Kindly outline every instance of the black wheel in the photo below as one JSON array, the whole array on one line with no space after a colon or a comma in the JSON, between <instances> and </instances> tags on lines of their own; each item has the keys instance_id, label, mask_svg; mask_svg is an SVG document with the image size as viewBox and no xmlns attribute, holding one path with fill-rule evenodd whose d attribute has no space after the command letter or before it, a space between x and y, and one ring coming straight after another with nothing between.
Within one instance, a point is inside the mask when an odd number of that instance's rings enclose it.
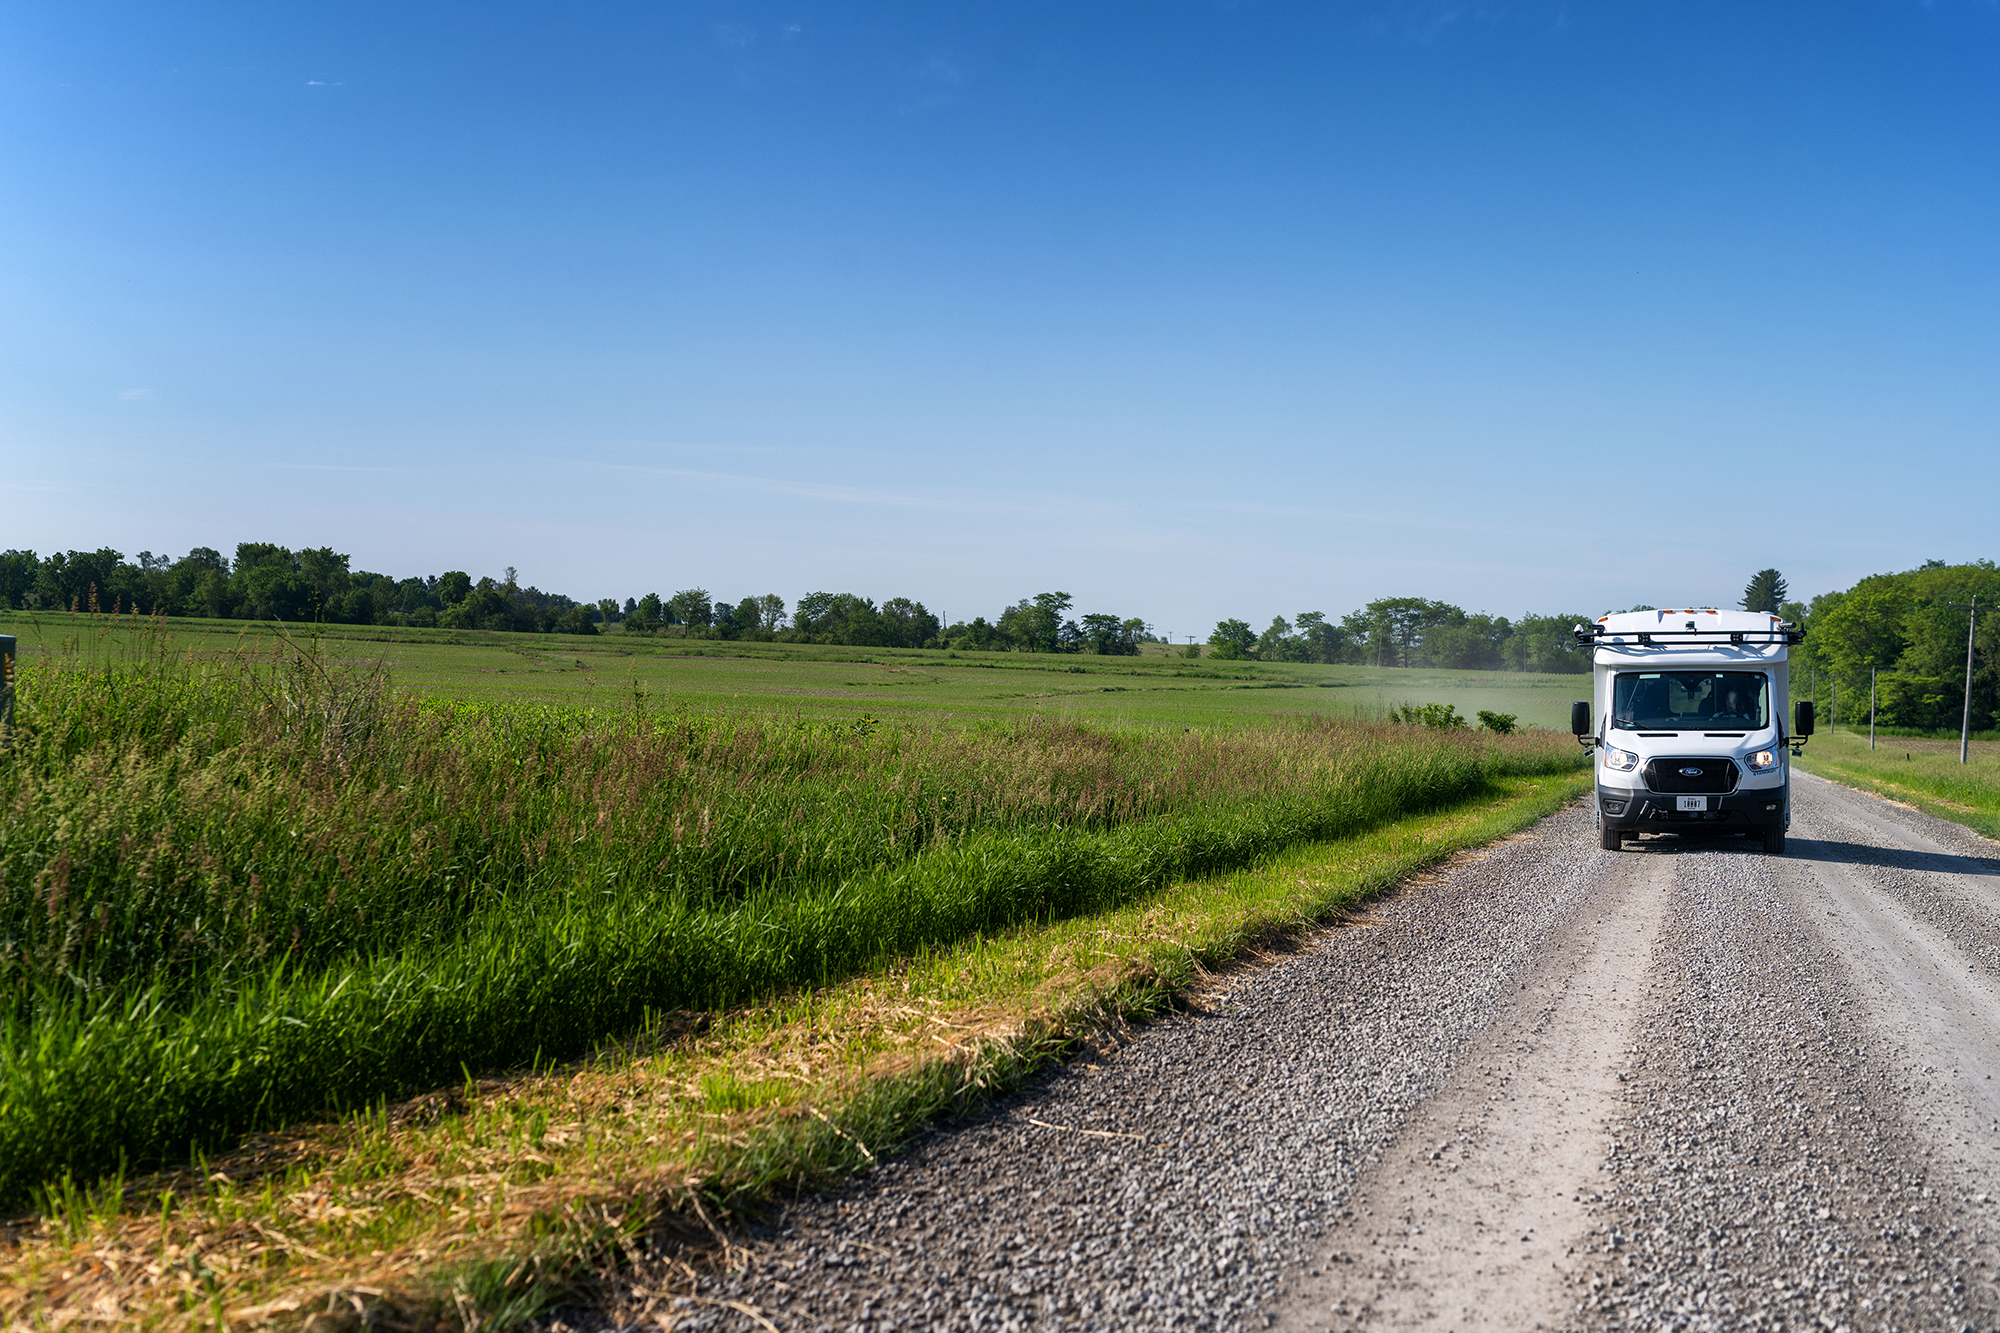
<instances>
[{"instance_id":1,"label":"black wheel","mask_svg":"<svg viewBox=\"0 0 2000 1333\"><path fill-rule=\"evenodd\" d=\"M1764 852L1768 855L1781 855L1785 853L1786 847L1786 830L1781 826L1766 828L1763 837Z\"/></svg>"},{"instance_id":2,"label":"black wheel","mask_svg":"<svg viewBox=\"0 0 2000 1333\"><path fill-rule=\"evenodd\" d=\"M1600 824L1600 845L1603 850L1612 851L1622 851L1623 838L1621 832L1615 827L1608 824Z\"/></svg>"}]
</instances>

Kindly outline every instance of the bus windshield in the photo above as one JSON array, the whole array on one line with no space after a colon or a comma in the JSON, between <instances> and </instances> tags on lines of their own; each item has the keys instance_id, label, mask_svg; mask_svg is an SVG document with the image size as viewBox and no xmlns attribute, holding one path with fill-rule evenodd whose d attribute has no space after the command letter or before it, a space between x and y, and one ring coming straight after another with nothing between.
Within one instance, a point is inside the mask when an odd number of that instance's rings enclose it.
<instances>
[{"instance_id":1,"label":"bus windshield","mask_svg":"<svg viewBox=\"0 0 2000 1333\"><path fill-rule=\"evenodd\" d=\"M1763 674L1747 672L1681 671L1675 672L1621 673L1615 677L1611 725L1616 729L1641 731L1690 730L1754 731L1768 724L1768 679Z\"/></svg>"}]
</instances>

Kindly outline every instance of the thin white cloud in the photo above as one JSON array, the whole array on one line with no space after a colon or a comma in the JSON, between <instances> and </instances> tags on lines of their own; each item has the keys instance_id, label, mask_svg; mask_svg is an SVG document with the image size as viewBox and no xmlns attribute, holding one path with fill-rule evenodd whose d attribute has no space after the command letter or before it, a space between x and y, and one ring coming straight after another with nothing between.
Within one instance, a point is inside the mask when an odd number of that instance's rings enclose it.
<instances>
[{"instance_id":1,"label":"thin white cloud","mask_svg":"<svg viewBox=\"0 0 2000 1333\"><path fill-rule=\"evenodd\" d=\"M406 467L361 466L289 463L272 463L265 466L280 470L297 470L357 473L406 473L416 470Z\"/></svg>"},{"instance_id":2,"label":"thin white cloud","mask_svg":"<svg viewBox=\"0 0 2000 1333\"><path fill-rule=\"evenodd\" d=\"M941 512L971 512L1015 515L1073 513L1081 507L1096 511L1104 506L1055 503L1045 500L975 498L902 492L860 486L789 480L713 471L639 465L603 463L585 465L612 471L703 482L844 505Z\"/></svg>"},{"instance_id":3,"label":"thin white cloud","mask_svg":"<svg viewBox=\"0 0 2000 1333\"><path fill-rule=\"evenodd\" d=\"M756 43L755 31L744 25L732 23L718 23L711 26L711 31L717 44L728 49L742 50Z\"/></svg>"},{"instance_id":4,"label":"thin white cloud","mask_svg":"<svg viewBox=\"0 0 2000 1333\"><path fill-rule=\"evenodd\" d=\"M337 87L344 86L344 83L340 81L331 81L307 80L305 86L312 87Z\"/></svg>"},{"instance_id":5,"label":"thin white cloud","mask_svg":"<svg viewBox=\"0 0 2000 1333\"><path fill-rule=\"evenodd\" d=\"M962 84L964 76L956 65L940 55L932 55L927 60L919 72L918 77L926 82L952 87Z\"/></svg>"}]
</instances>

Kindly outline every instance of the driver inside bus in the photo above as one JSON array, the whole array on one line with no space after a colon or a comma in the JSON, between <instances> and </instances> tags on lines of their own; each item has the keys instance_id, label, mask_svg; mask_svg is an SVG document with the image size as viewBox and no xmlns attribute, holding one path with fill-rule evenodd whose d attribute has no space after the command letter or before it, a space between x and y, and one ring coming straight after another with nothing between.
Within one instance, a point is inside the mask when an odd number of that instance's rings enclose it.
<instances>
[{"instance_id":1,"label":"driver inside bus","mask_svg":"<svg viewBox=\"0 0 2000 1333\"><path fill-rule=\"evenodd\" d=\"M1755 706L1750 691L1736 684L1730 684L1725 689L1714 717L1718 720L1726 718L1747 721L1754 720Z\"/></svg>"}]
</instances>

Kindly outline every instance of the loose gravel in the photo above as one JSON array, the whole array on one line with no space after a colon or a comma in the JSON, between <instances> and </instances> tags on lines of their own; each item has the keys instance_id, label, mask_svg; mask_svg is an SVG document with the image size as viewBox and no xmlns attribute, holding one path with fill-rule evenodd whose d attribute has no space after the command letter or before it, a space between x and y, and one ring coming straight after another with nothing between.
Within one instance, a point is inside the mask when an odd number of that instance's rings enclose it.
<instances>
[{"instance_id":1,"label":"loose gravel","mask_svg":"<svg viewBox=\"0 0 2000 1333\"><path fill-rule=\"evenodd\" d=\"M658 1275L634 1273L629 1295L594 1311L563 1310L554 1325L604 1329L643 1310L679 1329L1240 1329L1337 1309L1353 1327L1377 1327L1361 1265L1340 1266L1370 1223L1354 1214L1378 1167L1484 1064L1573 950L1573 939L1644 864L1665 904L1616 1093L1606 1098L1595 1154L1571 1193L1583 1223L1533 1300L1461 1311L1460 1328L1955 1330L2000 1327L1986 1193L1966 1164L1986 1161L1917 1108L1929 1087L1920 1064L1941 1018L1900 1015L1834 892L1866 892L1868 910L1898 913L1949 944L1952 964L2000 975L2000 859L1993 844L1941 822L1808 779L1798 786L1791 856L1766 858L1749 845L1648 840L1640 851L1600 852L1589 811L1573 809L1380 904L1367 923L1330 930L1279 962L1244 972L1195 1012L1155 1022L1116 1053L1067 1066L960 1123L931 1130L903 1155L837 1191L796 1201L742 1240L737 1267L664 1304L643 1296ZM1583 1001L1533 1022L1590 1022ZM1970 1001L1949 1022L1982 1023Z\"/></svg>"},{"instance_id":2,"label":"loose gravel","mask_svg":"<svg viewBox=\"0 0 2000 1333\"><path fill-rule=\"evenodd\" d=\"M1657 963L1657 1006L1646 1020L1628 1079L1627 1112L1608 1157L1610 1179L1584 1265L1588 1295L1574 1317L1580 1327L1620 1329L1841 1328L1947 1330L1990 1324L1964 1281L1968 1247L1957 1244L1965 1200L1940 1198L1928 1170L1927 1151L1906 1126L1900 1094L1849 973L1800 905L1800 867L1746 850L1681 852L1673 909Z\"/></svg>"}]
</instances>

